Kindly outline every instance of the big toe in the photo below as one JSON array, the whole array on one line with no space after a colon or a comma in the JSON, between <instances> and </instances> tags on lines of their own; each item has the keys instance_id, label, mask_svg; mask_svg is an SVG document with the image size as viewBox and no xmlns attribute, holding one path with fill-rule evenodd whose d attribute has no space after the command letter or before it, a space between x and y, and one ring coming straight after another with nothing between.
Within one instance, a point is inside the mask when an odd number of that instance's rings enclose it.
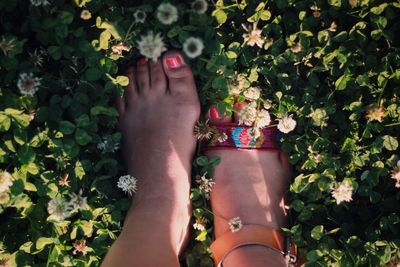
<instances>
[{"instance_id":1,"label":"big toe","mask_svg":"<svg viewBox=\"0 0 400 267\"><path fill-rule=\"evenodd\" d=\"M184 61L182 54L176 51L170 51L165 53L163 57L163 64L164 70L168 79L168 85L170 93L177 96L192 99L198 99L196 89L195 83L192 71L189 65L187 65Z\"/></svg>"}]
</instances>

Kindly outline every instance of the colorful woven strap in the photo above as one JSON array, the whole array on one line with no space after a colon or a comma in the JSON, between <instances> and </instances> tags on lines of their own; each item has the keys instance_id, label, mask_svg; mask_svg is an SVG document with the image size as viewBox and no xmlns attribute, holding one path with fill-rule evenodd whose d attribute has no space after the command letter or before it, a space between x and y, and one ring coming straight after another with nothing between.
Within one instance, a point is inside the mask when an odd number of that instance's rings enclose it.
<instances>
[{"instance_id":1,"label":"colorful woven strap","mask_svg":"<svg viewBox=\"0 0 400 267\"><path fill-rule=\"evenodd\" d=\"M232 123L225 124L221 124L211 125L212 133L212 137L208 144L207 149L239 148L244 149L263 149L267 150L276 149L280 149L276 141L276 135L277 131L276 127L267 127L259 130L257 138L254 132L254 128L250 126L245 126Z\"/></svg>"}]
</instances>

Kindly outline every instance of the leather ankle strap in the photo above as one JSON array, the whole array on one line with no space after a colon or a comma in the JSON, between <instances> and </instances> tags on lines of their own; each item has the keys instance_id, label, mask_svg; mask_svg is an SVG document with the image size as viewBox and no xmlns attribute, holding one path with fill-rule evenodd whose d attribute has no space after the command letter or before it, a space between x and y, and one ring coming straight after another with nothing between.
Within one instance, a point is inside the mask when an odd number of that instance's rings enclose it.
<instances>
[{"instance_id":1,"label":"leather ankle strap","mask_svg":"<svg viewBox=\"0 0 400 267\"><path fill-rule=\"evenodd\" d=\"M216 267L220 264L228 254L237 248L248 245L259 245L267 247L277 251L279 253L293 263L296 261L297 247L293 244L287 244L286 240L279 231L260 225L244 225L239 231L235 232L230 231L225 233L212 243L210 248L214 256Z\"/></svg>"}]
</instances>

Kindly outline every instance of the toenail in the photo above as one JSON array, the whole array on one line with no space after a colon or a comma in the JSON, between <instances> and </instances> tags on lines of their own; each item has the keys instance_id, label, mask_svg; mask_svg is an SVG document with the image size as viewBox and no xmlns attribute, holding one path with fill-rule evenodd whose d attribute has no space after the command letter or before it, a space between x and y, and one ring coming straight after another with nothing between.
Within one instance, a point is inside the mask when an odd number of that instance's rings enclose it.
<instances>
[{"instance_id":1,"label":"toenail","mask_svg":"<svg viewBox=\"0 0 400 267\"><path fill-rule=\"evenodd\" d=\"M138 64L141 65L145 65L147 62L145 58L141 58L140 60L139 58Z\"/></svg>"},{"instance_id":2,"label":"toenail","mask_svg":"<svg viewBox=\"0 0 400 267\"><path fill-rule=\"evenodd\" d=\"M215 106L211 106L210 110L210 114L211 118L216 119L220 118L219 117L219 114L217 108Z\"/></svg>"},{"instance_id":3,"label":"toenail","mask_svg":"<svg viewBox=\"0 0 400 267\"><path fill-rule=\"evenodd\" d=\"M175 55L166 58L166 63L169 68L173 68L172 69L181 67L184 63L182 57L179 55Z\"/></svg>"}]
</instances>

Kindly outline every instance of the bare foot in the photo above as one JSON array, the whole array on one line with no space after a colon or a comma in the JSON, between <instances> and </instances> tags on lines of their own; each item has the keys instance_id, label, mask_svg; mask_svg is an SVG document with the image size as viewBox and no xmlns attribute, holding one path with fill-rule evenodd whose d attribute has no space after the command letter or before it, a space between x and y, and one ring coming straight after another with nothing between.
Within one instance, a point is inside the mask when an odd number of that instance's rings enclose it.
<instances>
[{"instance_id":1,"label":"bare foot","mask_svg":"<svg viewBox=\"0 0 400 267\"><path fill-rule=\"evenodd\" d=\"M243 150L211 150L207 152L208 157L213 157L217 156L221 158L221 162L215 169L214 178L215 184L211 193L211 203L214 216L215 234L217 238L230 229L228 223L224 218L232 219L239 216L244 224L255 224L277 229L286 225L286 213L284 207L284 195L287 189L288 181L290 174L290 166L284 153L279 151L269 151ZM224 267L257 266L285 266L284 257L276 252L261 246L254 245L242 247L231 252L224 261ZM231 118L215 118L217 114L212 112L213 117L209 121L220 123L231 122Z\"/></svg>"},{"instance_id":2,"label":"bare foot","mask_svg":"<svg viewBox=\"0 0 400 267\"><path fill-rule=\"evenodd\" d=\"M177 52L168 52L158 62L139 60L137 67L131 67L127 72L130 82L123 97L119 99L117 104L120 117L119 126L123 136L123 151L129 173L138 179L138 190L135 196L130 210L125 220L123 231L112 247L102 266L178 266L178 256L187 236L191 212L189 196L190 190L190 170L196 142L193 132L194 125L199 116L200 108L193 77L190 67L184 64L182 55Z\"/></svg>"}]
</instances>

